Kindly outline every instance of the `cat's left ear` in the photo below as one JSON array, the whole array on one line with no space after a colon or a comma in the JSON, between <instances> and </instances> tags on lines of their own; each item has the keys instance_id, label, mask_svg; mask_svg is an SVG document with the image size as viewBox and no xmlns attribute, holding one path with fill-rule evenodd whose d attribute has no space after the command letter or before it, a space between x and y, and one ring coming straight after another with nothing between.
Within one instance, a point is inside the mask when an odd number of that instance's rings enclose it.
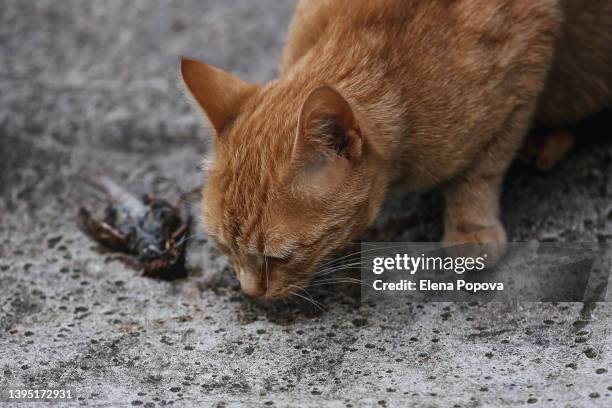
<instances>
[{"instance_id":1,"label":"cat's left ear","mask_svg":"<svg viewBox=\"0 0 612 408\"><path fill-rule=\"evenodd\" d=\"M298 131L294 145L293 157L302 162L324 162L329 159L346 158L351 164L359 161L362 155L363 141L362 133L354 113L348 101L336 90L329 86L325 85L317 88L310 93L303 104L300 115Z\"/></svg>"},{"instance_id":2,"label":"cat's left ear","mask_svg":"<svg viewBox=\"0 0 612 408\"><path fill-rule=\"evenodd\" d=\"M226 72L205 63L181 57L180 64L181 77L187 90L193 99L203 111L209 120L216 133L219 137L225 128L236 118L242 105L256 90L257 86L246 82Z\"/></svg>"}]
</instances>

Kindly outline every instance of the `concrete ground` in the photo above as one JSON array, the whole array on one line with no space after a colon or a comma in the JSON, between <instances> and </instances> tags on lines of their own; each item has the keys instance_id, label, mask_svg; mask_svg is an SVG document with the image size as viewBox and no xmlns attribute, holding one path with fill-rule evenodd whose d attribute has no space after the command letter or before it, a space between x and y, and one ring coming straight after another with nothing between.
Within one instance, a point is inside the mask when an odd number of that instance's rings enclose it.
<instances>
[{"instance_id":1,"label":"concrete ground","mask_svg":"<svg viewBox=\"0 0 612 408\"><path fill-rule=\"evenodd\" d=\"M612 406L612 305L567 303L461 304L412 304L395 311L360 303L353 291L340 287L318 298L328 308L325 313L297 304L258 304L242 296L227 264L200 234L189 242L188 279L168 282L143 278L118 255L100 249L79 231L74 220L79 205L95 203L81 179L105 173L137 192L155 192L169 198L198 186L201 176L198 166L207 138L198 118L183 99L177 80L177 56L182 54L208 61L256 82L273 78L293 4L276 0L120 0L98 1L60 0L3 0L0 9L0 359L0 387L73 389L75 405L98 406L349 406L485 407L525 405L563 407ZM585 124L580 131L595 137L583 142L568 160L551 173L540 174L523 165L515 165L507 181L502 205L511 240L612 241L612 143L604 141L612 128ZM441 238L441 206L439 194L392 196L369 238L381 240L431 241Z\"/></svg>"}]
</instances>

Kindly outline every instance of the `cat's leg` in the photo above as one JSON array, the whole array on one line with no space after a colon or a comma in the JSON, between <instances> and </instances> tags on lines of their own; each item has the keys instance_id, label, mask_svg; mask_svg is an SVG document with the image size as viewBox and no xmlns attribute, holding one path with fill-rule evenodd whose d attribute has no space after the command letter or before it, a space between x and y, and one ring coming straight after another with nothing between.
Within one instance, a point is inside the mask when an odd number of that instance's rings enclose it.
<instances>
[{"instance_id":1,"label":"cat's leg","mask_svg":"<svg viewBox=\"0 0 612 408\"><path fill-rule=\"evenodd\" d=\"M444 245L457 247L448 249L452 254L463 256L479 256L487 253L486 260L488 265L494 265L507 249L507 235L500 219L499 198L501 185L505 174L510 164L521 144L527 131L531 110L516 109L501 131L496 134L484 149L478 154L470 168L459 177L450 182L445 192L446 203Z\"/></svg>"},{"instance_id":2,"label":"cat's leg","mask_svg":"<svg viewBox=\"0 0 612 408\"><path fill-rule=\"evenodd\" d=\"M504 173L487 175L471 173L459 180L454 182L453 186L448 188L446 192L446 206L444 226L444 245L449 247L449 253L455 256L467 256L476 257L486 254L488 265L494 265L505 252L507 244L507 236L499 217L499 191Z\"/></svg>"}]
</instances>

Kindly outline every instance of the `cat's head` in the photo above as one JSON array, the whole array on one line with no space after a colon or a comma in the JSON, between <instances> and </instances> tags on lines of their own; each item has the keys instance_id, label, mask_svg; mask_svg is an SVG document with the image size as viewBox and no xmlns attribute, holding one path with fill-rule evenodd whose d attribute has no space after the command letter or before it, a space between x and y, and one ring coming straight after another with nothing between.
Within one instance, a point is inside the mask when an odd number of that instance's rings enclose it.
<instances>
[{"instance_id":1,"label":"cat's head","mask_svg":"<svg viewBox=\"0 0 612 408\"><path fill-rule=\"evenodd\" d=\"M367 142L367 128L357 110L337 90L325 85L298 81L274 82L264 86L250 84L209 65L188 59L181 59L181 74L188 93L210 123L213 140L212 153L203 193L203 224L222 252L231 259L244 292L254 297L283 298L307 285L321 262L348 243L372 221L382 199L384 187L376 165L376 155Z\"/></svg>"}]
</instances>

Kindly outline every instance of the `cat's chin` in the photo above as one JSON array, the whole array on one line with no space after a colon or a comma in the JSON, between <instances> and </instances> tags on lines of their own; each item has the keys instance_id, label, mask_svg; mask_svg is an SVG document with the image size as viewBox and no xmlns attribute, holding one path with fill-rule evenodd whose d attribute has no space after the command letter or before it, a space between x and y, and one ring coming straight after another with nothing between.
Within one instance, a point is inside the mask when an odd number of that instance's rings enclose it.
<instances>
[{"instance_id":1,"label":"cat's chin","mask_svg":"<svg viewBox=\"0 0 612 408\"><path fill-rule=\"evenodd\" d=\"M286 300L291 298L296 299L301 299L309 297L306 293L304 288L307 284L290 284L283 288L269 288L259 299L272 301L281 300Z\"/></svg>"},{"instance_id":2,"label":"cat's chin","mask_svg":"<svg viewBox=\"0 0 612 408\"><path fill-rule=\"evenodd\" d=\"M292 292L287 292L289 293L284 293L271 295L267 295L263 296L259 299L269 301L276 301L285 300L289 298L291 296Z\"/></svg>"}]
</instances>

